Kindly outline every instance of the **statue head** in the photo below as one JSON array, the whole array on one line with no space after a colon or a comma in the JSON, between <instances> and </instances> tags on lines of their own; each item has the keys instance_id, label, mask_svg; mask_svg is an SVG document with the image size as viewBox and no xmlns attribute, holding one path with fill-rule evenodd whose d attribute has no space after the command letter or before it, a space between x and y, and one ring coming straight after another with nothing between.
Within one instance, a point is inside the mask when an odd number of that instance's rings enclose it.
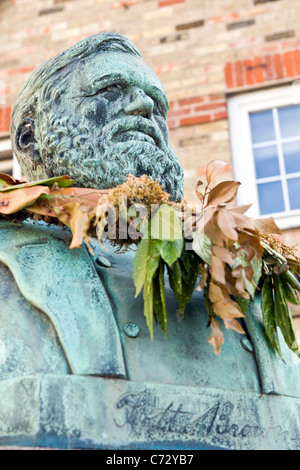
<instances>
[{"instance_id":1,"label":"statue head","mask_svg":"<svg viewBox=\"0 0 300 470\"><path fill-rule=\"evenodd\" d=\"M12 112L11 137L13 150L25 175L31 180L35 180L66 174L74 178L78 186L100 188L109 188L124 182L128 172L137 176L146 174L161 182L163 188L171 194L174 200L181 200L183 193L183 172L170 143L167 123L168 103L163 87L154 72L145 63L136 47L126 38L114 33L99 33L80 42L46 62L36 69L22 89L14 105Z\"/></svg>"}]
</instances>

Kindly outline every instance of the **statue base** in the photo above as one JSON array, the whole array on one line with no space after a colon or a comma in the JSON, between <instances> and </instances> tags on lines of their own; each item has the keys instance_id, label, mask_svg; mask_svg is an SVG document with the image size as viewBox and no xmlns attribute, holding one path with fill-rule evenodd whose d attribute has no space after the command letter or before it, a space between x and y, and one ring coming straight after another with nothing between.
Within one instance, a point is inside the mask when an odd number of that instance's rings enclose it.
<instances>
[{"instance_id":1,"label":"statue base","mask_svg":"<svg viewBox=\"0 0 300 470\"><path fill-rule=\"evenodd\" d=\"M300 399L279 395L261 395L251 392L240 392L209 388L179 386L151 383L141 383L123 380L81 376L62 376L47 374L0 381L0 446L14 446L71 449L156 449L201 450L218 449L241 450L300 450Z\"/></svg>"}]
</instances>

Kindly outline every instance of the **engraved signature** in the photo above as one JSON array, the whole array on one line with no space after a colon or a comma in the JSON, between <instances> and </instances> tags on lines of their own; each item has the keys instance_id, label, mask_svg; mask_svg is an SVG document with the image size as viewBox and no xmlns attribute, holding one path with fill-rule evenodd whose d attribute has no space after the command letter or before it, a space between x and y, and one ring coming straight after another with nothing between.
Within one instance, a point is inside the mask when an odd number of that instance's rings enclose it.
<instances>
[{"instance_id":1,"label":"engraved signature","mask_svg":"<svg viewBox=\"0 0 300 470\"><path fill-rule=\"evenodd\" d=\"M199 416L192 412L184 410L184 404L174 407L173 401L164 409L157 408L155 398L150 392L131 393L121 398L116 405L117 409L122 409L124 413L124 418L122 423L115 422L120 428L128 424L136 435L140 435L144 433L149 437L161 435L167 436L171 434L183 437L193 438L206 437L212 435L224 436L235 438L257 437L262 434L262 430L259 424L252 425L248 424L241 426L232 422L232 417L234 409L234 405L229 401L225 403L217 402L204 413Z\"/></svg>"}]
</instances>

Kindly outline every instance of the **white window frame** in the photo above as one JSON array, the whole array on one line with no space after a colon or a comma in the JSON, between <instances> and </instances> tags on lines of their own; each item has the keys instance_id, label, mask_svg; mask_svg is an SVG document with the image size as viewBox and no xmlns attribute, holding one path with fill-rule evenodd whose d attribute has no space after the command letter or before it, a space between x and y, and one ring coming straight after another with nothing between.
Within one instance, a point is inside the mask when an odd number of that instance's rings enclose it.
<instances>
[{"instance_id":1,"label":"white window frame","mask_svg":"<svg viewBox=\"0 0 300 470\"><path fill-rule=\"evenodd\" d=\"M249 115L251 112L267 110L279 107L300 104L299 93L297 97L294 86L287 86L279 87L241 94L228 98L228 110L233 170L234 178L242 183L238 192L237 201L238 205L254 203L247 213L250 217L257 218L264 218L272 216L275 220L280 229L284 229L300 227L300 210L291 210L288 212L259 215L259 203L252 143L250 121ZM300 196L300 186L299 188L299 198Z\"/></svg>"},{"instance_id":2,"label":"white window frame","mask_svg":"<svg viewBox=\"0 0 300 470\"><path fill-rule=\"evenodd\" d=\"M13 155L11 160L7 160L1 161L0 159L0 172L4 172L4 173L9 170L12 169L12 173L13 177L17 179L21 179L22 175L22 173L20 167L14 154ZM5 139L0 139L0 153L6 151L12 150L10 138L3 138ZM9 162L11 163L10 168L8 164L7 163L7 167L4 163Z\"/></svg>"}]
</instances>

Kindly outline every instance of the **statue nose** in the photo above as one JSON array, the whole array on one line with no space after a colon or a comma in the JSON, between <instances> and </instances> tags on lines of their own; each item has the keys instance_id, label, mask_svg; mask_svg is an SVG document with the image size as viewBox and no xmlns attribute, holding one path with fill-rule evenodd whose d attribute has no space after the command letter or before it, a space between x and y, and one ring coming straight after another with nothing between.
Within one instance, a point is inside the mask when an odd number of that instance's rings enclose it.
<instances>
[{"instance_id":1,"label":"statue nose","mask_svg":"<svg viewBox=\"0 0 300 470\"><path fill-rule=\"evenodd\" d=\"M128 115L139 115L147 118L151 118L153 111L154 104L152 99L141 89L136 89L132 95L131 94L131 99L130 103L126 107L124 112Z\"/></svg>"}]
</instances>

